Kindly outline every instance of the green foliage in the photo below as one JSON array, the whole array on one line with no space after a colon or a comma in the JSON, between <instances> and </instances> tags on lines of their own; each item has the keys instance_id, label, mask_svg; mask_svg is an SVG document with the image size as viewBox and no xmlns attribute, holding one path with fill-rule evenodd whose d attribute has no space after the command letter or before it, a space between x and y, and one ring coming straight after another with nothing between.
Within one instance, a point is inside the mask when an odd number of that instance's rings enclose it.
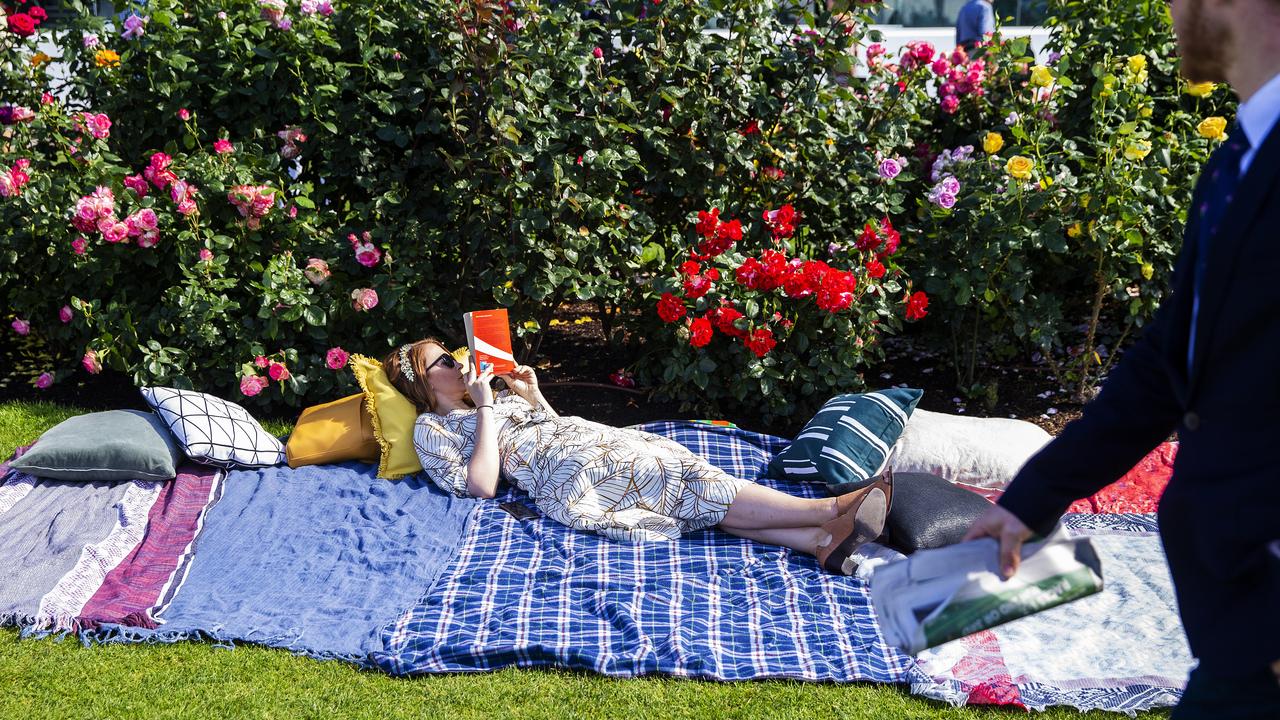
<instances>
[{"instance_id":1,"label":"green foliage","mask_svg":"<svg viewBox=\"0 0 1280 720\"><path fill-rule=\"evenodd\" d=\"M1057 61L1033 69L1024 43L1015 40L979 51L996 76L983 113L960 119L951 136L976 146L975 160L948 169L963 185L961 200L949 211L920 198L920 240L909 257L918 262L921 283L944 307L955 355L958 384L973 393L983 392L975 361L984 354L1007 357L1034 347L1046 357L1061 381L1073 386L1082 400L1109 366L1116 347L1149 318L1165 294L1181 237L1194 176L1217 142L1197 134L1202 118L1232 114L1225 89L1196 88L1208 97L1194 97L1179 74L1168 8L1158 3L1106 0L1099 2L1052 2L1054 31L1048 49ZM1032 160L1034 167L1027 180L1014 179L1006 166L1015 155ZM1002 147L987 153L981 148L988 133L997 136Z\"/></svg>"}]
</instances>

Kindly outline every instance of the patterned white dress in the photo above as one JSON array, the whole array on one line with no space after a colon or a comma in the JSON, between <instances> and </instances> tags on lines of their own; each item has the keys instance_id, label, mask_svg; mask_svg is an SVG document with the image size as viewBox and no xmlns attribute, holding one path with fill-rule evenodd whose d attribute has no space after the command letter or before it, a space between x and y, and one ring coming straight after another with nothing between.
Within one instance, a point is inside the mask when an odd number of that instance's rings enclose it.
<instances>
[{"instance_id":1,"label":"patterned white dress","mask_svg":"<svg viewBox=\"0 0 1280 720\"><path fill-rule=\"evenodd\" d=\"M535 409L517 395L504 393L495 400L494 411L498 425L497 442L502 477L528 493L544 514L568 526L624 541L673 540L688 532L720 523L737 492L751 481L734 478L668 438L632 429L615 428L576 417L556 417ZM414 444L426 474L440 487L458 496L466 496L466 469L474 448L476 410L463 409L441 416L426 412L416 419Z\"/></svg>"}]
</instances>

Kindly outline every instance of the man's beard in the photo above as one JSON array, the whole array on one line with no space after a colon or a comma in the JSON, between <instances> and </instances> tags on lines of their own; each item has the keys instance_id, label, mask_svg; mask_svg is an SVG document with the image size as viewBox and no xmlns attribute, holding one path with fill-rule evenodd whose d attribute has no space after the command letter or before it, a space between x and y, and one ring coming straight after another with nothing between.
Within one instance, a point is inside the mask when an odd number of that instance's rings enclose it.
<instances>
[{"instance_id":1,"label":"man's beard","mask_svg":"<svg viewBox=\"0 0 1280 720\"><path fill-rule=\"evenodd\" d=\"M1231 33L1228 27L1220 22L1207 19L1204 14L1202 0L1186 0L1187 6L1182 23L1174 22L1181 58L1181 74L1191 82L1226 82L1226 54L1231 46Z\"/></svg>"}]
</instances>

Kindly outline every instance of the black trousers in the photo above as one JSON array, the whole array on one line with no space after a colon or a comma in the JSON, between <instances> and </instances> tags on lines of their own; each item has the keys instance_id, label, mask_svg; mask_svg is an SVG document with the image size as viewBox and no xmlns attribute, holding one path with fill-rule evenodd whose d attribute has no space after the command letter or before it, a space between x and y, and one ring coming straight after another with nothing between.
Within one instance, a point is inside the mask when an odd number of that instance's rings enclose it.
<instances>
[{"instance_id":1,"label":"black trousers","mask_svg":"<svg viewBox=\"0 0 1280 720\"><path fill-rule=\"evenodd\" d=\"M1208 675L1197 669L1193 670L1181 700L1170 716L1170 720L1275 720L1280 718L1280 682L1269 668L1252 676L1226 678Z\"/></svg>"}]
</instances>

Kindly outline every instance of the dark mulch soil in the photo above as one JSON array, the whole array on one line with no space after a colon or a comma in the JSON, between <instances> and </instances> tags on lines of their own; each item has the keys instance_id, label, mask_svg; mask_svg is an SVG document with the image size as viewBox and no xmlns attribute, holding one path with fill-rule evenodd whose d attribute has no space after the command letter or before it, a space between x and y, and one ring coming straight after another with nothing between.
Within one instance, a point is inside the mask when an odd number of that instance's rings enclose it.
<instances>
[{"instance_id":1,"label":"dark mulch soil","mask_svg":"<svg viewBox=\"0 0 1280 720\"><path fill-rule=\"evenodd\" d=\"M557 312L557 323L548 330L535 361L544 393L559 411L618 426L664 419L693 419L704 414L680 410L680 403L652 401L644 391L627 391L611 384L608 375L633 361L624 350L611 348L589 305L566 305ZM1079 416L1080 406L1069 401L1047 367L1028 362L1003 364L982 368L984 376L996 380L996 403L988 408L985 402L968 401L956 391L956 379L945 355L931 353L917 335L886 338L886 361L864 373L868 387L884 387L903 384L925 390L920 407L927 410L993 417L1013 417L1031 421L1056 434L1066 422ZM72 376L43 391L35 389L29 381L47 365L37 339L18 337L6 329L0 333L0 400L44 400L92 409L147 409L129 377L108 370L95 377L78 368ZM725 417L746 428L786 436L792 436L807 417L765 424L757 417ZM285 407L277 414L284 419L296 418L296 412Z\"/></svg>"}]
</instances>

